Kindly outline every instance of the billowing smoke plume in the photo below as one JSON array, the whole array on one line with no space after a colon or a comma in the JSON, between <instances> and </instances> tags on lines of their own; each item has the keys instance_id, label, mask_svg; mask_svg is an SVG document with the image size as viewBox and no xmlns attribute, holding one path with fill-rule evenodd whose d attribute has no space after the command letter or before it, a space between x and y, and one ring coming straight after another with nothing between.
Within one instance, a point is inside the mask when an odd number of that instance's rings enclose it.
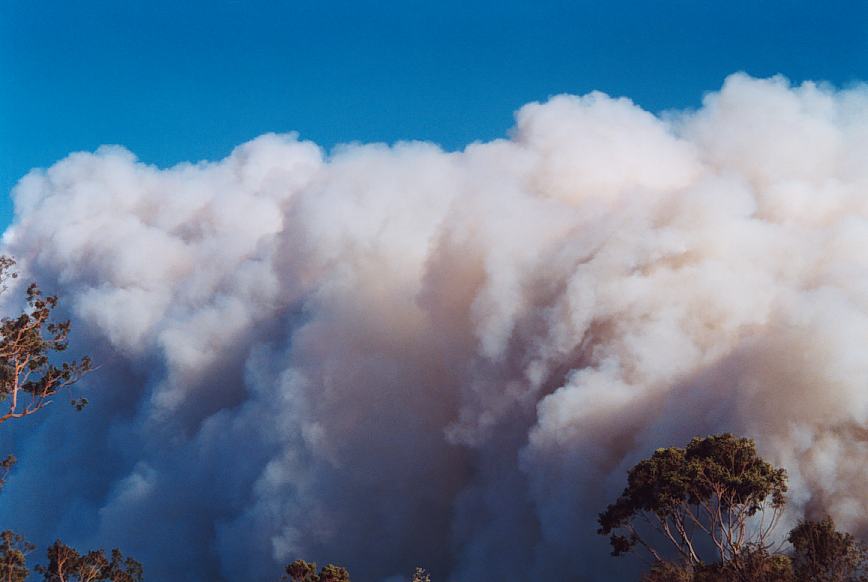
<instances>
[{"instance_id":1,"label":"billowing smoke plume","mask_svg":"<svg viewBox=\"0 0 868 582\"><path fill-rule=\"evenodd\" d=\"M6 429L1 443L22 459L0 503L2 523L41 543L59 536L78 547L119 546L143 561L153 581L274 580L283 564L296 557L343 563L362 581L405 575L421 563L442 580L605 580L624 570L595 531L595 517L623 486L626 469L658 446L682 444L693 435L729 431L757 438L763 456L789 469L793 514L827 512L853 532L868 524L868 88L844 90L734 75L696 111L654 116L625 99L562 96L521 108L511 139L473 144L454 154L427 143L343 146L330 154L293 136L266 135L241 146L223 161L155 169L118 146L77 154L24 178L14 190L16 216L4 242L30 278L59 293L76 325L72 341L101 365L84 388L93 405L80 415L62 404Z\"/></svg>"}]
</instances>

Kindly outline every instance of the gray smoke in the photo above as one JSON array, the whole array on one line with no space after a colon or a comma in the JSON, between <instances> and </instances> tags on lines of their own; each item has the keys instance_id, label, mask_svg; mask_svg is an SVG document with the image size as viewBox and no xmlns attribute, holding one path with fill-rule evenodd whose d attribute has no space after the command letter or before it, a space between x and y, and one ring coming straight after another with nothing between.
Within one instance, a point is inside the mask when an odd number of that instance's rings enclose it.
<instances>
[{"instance_id":1,"label":"gray smoke","mask_svg":"<svg viewBox=\"0 0 868 582\"><path fill-rule=\"evenodd\" d=\"M73 342L102 366L83 387L93 405L79 415L63 404L4 430L2 445L22 458L0 502L1 523L43 544L59 536L78 547L119 546L145 562L149 581L275 580L283 564L297 557L343 563L362 581L406 575L422 563L441 580L610 579L626 565L608 556L607 541L595 534L595 517L623 486L627 468L658 446L681 444L694 435L727 430L756 438L764 456L790 471L792 513L828 511L844 528L859 531L868 521L868 91L734 75L697 110L654 116L624 98L560 96L522 107L510 139L473 144L454 154L424 142L343 146L329 154L293 135L265 135L239 147L225 160L161 169L143 164L120 146L74 155L23 178L13 192L17 214L3 241L30 278L59 293L75 325ZM13 289L2 298L11 310L21 293Z\"/></svg>"}]
</instances>

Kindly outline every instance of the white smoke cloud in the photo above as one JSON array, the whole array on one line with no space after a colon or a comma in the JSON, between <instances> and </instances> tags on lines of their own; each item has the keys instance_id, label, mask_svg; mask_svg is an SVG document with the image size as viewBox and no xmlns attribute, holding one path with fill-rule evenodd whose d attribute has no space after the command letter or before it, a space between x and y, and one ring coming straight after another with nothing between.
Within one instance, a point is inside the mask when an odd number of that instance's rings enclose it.
<instances>
[{"instance_id":1,"label":"white smoke cloud","mask_svg":"<svg viewBox=\"0 0 868 582\"><path fill-rule=\"evenodd\" d=\"M424 564L443 580L609 579L626 564L608 557L607 542L595 534L595 516L622 488L626 469L658 446L682 443L692 435L728 430L757 438L763 454L790 470L793 511L827 511L852 531L868 528L868 129L868 88L845 89L734 75L697 110L654 116L625 99L562 96L521 108L512 136L449 154L428 143L346 146L329 155L294 136L266 135L241 146L223 161L161 169L141 164L122 147L76 154L22 179L14 191L17 217L3 240L29 276L60 294L77 326L73 339L104 366L87 380L92 407L80 415L55 410L3 436L23 461L3 494L2 521L41 542L58 536L80 545L119 545L142 560L154 580L273 580L283 564L297 557L345 563L360 580L386 579Z\"/></svg>"}]
</instances>

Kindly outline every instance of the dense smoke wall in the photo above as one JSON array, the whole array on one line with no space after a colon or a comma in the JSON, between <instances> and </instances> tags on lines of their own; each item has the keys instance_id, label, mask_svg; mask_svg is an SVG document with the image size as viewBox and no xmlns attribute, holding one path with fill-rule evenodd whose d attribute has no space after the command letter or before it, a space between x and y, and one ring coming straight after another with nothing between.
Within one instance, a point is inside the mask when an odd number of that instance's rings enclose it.
<instances>
[{"instance_id":1,"label":"dense smoke wall","mask_svg":"<svg viewBox=\"0 0 868 582\"><path fill-rule=\"evenodd\" d=\"M17 213L3 243L27 275L60 295L75 324L73 342L102 366L82 387L92 404L80 415L62 404L4 430L2 444L21 458L0 503L2 523L43 544L58 536L79 547L118 545L144 562L151 581L275 580L282 565L295 557L344 563L360 581L407 575L417 563L428 566L440 580L607 580L624 571L595 530L595 516L621 490L627 468L658 446L682 444L693 435L729 431L757 438L762 454L790 471L792 514L830 512L843 527L860 532L868 521L868 92L734 75L697 110L654 116L624 98L560 96L521 108L510 139L473 144L454 154L427 143L344 146L329 154L293 136L266 135L240 146L226 160L157 169L116 146L78 154L24 177L13 192ZM11 310L22 294L13 288L3 296Z\"/></svg>"}]
</instances>

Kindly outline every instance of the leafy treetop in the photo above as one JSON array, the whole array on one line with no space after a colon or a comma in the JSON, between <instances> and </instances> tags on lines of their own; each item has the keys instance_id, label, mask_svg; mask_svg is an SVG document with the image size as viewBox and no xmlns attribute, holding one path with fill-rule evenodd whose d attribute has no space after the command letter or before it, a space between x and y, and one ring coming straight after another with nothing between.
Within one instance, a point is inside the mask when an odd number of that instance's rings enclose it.
<instances>
[{"instance_id":1,"label":"leafy treetop","mask_svg":"<svg viewBox=\"0 0 868 582\"><path fill-rule=\"evenodd\" d=\"M55 295L44 296L36 283L32 283L26 290L27 307L19 316L0 319L0 401L8 403L5 412L0 412L0 423L30 415L47 406L59 391L76 383L93 368L89 357L57 363L53 361L52 355L67 350L71 321L55 321L52 316L59 300ZM7 279L17 277L11 271L15 262L8 257L0 257L0 291L4 290ZM72 400L73 405L80 410L88 402L84 399Z\"/></svg>"},{"instance_id":2,"label":"leafy treetop","mask_svg":"<svg viewBox=\"0 0 868 582\"><path fill-rule=\"evenodd\" d=\"M296 560L285 567L286 575L284 579L288 578L292 582L350 582L350 577L349 573L345 568L329 564L323 567L318 574L316 573L317 567L317 563L309 563L303 560Z\"/></svg>"},{"instance_id":3,"label":"leafy treetop","mask_svg":"<svg viewBox=\"0 0 868 582\"><path fill-rule=\"evenodd\" d=\"M797 580L808 580L820 582L868 581L868 549L849 533L836 531L834 522L829 516L819 521L802 521L789 533L788 540L793 546L793 569Z\"/></svg>"},{"instance_id":4,"label":"leafy treetop","mask_svg":"<svg viewBox=\"0 0 868 582\"><path fill-rule=\"evenodd\" d=\"M709 559L700 552L699 535L709 540L718 560L738 564L740 557L754 551L766 551L770 545L769 537L777 522L785 502L787 477L784 469L776 468L758 457L753 440L726 434L692 439L686 447L657 449L650 458L641 461L628 472L628 484L618 499L599 516L600 534L609 535L614 555L620 555L641 544L658 562L666 562L666 555L657 542L675 551L678 558L693 566L701 565Z\"/></svg>"}]
</instances>

